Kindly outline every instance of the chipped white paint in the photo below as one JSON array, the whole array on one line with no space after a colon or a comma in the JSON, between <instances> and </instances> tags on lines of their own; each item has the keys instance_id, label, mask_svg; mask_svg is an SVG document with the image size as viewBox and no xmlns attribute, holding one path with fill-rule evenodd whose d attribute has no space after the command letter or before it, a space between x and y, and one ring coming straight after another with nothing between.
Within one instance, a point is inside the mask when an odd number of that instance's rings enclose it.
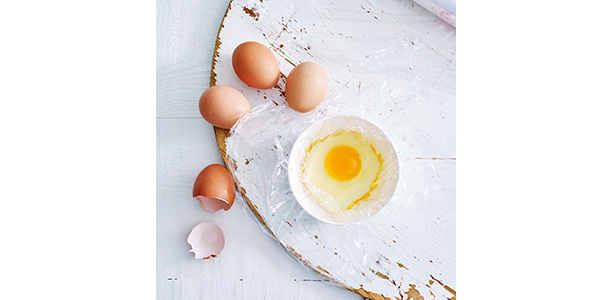
<instances>
[{"instance_id":1,"label":"chipped white paint","mask_svg":"<svg viewBox=\"0 0 610 300\"><path fill-rule=\"evenodd\" d=\"M213 69L213 83L228 85L240 90L251 102L253 109L250 120L227 140L228 153L235 162L235 177L253 209L275 237L298 259L324 276L351 290L371 298L401 298L445 299L452 298L456 289L455 230L455 29L411 1L326 1L236 0L231 2L218 37L219 43ZM307 215L294 200L287 185L286 156L300 129L313 119L335 112L356 114L365 117L388 132L398 151L401 164L401 181L390 207L372 219L353 226L339 226L322 223ZM316 61L324 67L329 77L329 91L321 109L311 114L299 115L286 107L283 92L286 77L295 65L305 61ZM247 40L259 41L274 50L283 75L277 86L269 90L257 90L244 85L231 69L231 53L236 46ZM242 128L251 134L244 139Z\"/></svg>"}]
</instances>

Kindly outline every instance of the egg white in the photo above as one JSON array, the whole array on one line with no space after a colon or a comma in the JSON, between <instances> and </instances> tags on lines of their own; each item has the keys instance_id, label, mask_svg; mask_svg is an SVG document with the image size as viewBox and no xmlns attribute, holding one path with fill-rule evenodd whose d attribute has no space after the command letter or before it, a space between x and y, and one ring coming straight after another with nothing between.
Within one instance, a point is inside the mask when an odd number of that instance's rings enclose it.
<instances>
[{"instance_id":1,"label":"egg white","mask_svg":"<svg viewBox=\"0 0 610 300\"><path fill-rule=\"evenodd\" d=\"M305 187L314 199L315 199L329 212L335 214L350 208L359 200L366 198L375 187L380 172L382 160L381 155L375 151L374 146L363 137L360 133L349 130L341 130L315 141L306 152L303 167L301 179ZM351 180L344 181L340 181L333 178L327 173L325 166L325 159L328 152L335 147L342 145L346 145L355 149L358 153L362 164L359 174Z\"/></svg>"}]
</instances>

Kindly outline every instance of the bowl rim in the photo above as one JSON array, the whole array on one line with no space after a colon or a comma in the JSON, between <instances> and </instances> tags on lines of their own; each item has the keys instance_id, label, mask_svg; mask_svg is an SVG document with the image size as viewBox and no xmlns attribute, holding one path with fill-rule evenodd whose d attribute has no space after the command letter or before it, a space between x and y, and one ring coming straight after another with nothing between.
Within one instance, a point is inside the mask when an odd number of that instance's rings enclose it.
<instances>
[{"instance_id":1,"label":"bowl rim","mask_svg":"<svg viewBox=\"0 0 610 300\"><path fill-rule=\"evenodd\" d=\"M395 145L385 130L373 122L363 117L355 115L340 114L338 115L329 116L314 122L310 125L301 133L299 135L293 144L289 154L288 163L289 186L292 194L303 210L304 210L311 216L326 223L337 225L345 225L358 223L372 218L377 215L389 206L390 202L394 199L395 194L400 182L400 174L401 166L399 157ZM313 212L304 205L300 196L295 191L293 185L301 182L294 177L291 167L294 163L293 162L295 147L302 139L306 138L306 134L316 126L335 118L344 118L357 119L361 122L365 122L377 129L386 139L390 146L391 150L394 154L396 158L396 162L397 170L395 175L396 177L396 183L385 204L375 212L364 218L359 220L344 222L337 222L326 219Z\"/></svg>"}]
</instances>

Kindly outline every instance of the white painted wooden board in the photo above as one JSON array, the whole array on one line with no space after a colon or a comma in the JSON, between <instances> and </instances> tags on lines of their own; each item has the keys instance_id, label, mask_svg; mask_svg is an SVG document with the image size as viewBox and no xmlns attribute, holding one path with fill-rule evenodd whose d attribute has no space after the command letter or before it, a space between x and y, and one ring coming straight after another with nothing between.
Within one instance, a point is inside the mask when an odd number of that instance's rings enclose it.
<instances>
[{"instance_id":1,"label":"white painted wooden board","mask_svg":"<svg viewBox=\"0 0 610 300\"><path fill-rule=\"evenodd\" d=\"M253 105L253 111L232 129L232 136L227 139L228 162L234 161L233 173L247 202L274 237L303 263L332 281L366 297L378 299L388 298L447 299L455 297L456 284L455 263L455 29L411 1L286 1L274 0L260 1L236 0L231 2L219 33L211 83L229 85L241 91ZM335 113L360 115L375 123L387 132L397 148L401 165L401 182L390 207L371 219L353 226L337 226L323 223L306 214L294 200L287 183L287 160L291 145L302 130L313 121ZM245 85L236 76L231 67L231 53L237 45L248 40L255 40L269 46L278 58L282 75L277 86L269 90L256 90ZM324 67L329 77L329 89L326 99L317 111L302 115L287 108L283 95L285 78L294 66L305 61L316 61Z\"/></svg>"},{"instance_id":2,"label":"white painted wooden board","mask_svg":"<svg viewBox=\"0 0 610 300\"><path fill-rule=\"evenodd\" d=\"M363 298L335 284L329 284L327 279L295 262L282 246L265 231L240 198L236 199L234 206L227 212L210 213L201 208L191 194L194 179L202 168L213 163L223 163L215 138L213 127L200 117L197 105L199 97L209 84L215 41L229 1L197 0L158 0L157 5L157 156L156 241L156 274L157 300L214 299L325 299L355 300ZM208 261L195 260L186 239L191 229L197 224L204 221L210 221L219 225L225 233L226 247L219 257ZM151 249L134 249L133 255Z\"/></svg>"}]
</instances>

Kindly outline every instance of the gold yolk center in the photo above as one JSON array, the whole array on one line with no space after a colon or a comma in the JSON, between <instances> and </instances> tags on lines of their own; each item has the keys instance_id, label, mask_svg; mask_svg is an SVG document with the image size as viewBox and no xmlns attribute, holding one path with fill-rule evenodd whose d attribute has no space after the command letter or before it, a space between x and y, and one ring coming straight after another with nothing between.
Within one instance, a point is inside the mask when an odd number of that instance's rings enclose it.
<instances>
[{"instance_id":1,"label":"gold yolk center","mask_svg":"<svg viewBox=\"0 0 610 300\"><path fill-rule=\"evenodd\" d=\"M361 169L362 165L359 154L354 148L346 145L342 145L332 148L325 157L325 169L329 176L339 181L347 181L352 179L358 175Z\"/></svg>"}]
</instances>

